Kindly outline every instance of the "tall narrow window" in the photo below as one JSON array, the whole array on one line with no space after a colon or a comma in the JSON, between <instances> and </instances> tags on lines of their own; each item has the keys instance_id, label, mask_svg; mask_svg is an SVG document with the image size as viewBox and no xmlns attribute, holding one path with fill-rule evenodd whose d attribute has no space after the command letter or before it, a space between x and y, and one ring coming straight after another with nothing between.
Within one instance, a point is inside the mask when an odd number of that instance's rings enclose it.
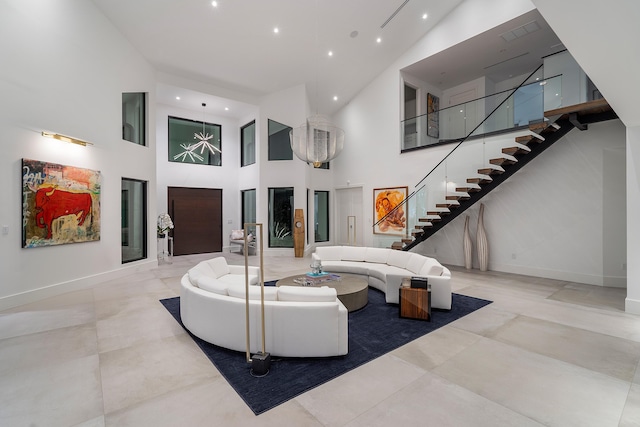
<instances>
[{"instance_id":1,"label":"tall narrow window","mask_svg":"<svg viewBox=\"0 0 640 427\"><path fill-rule=\"evenodd\" d=\"M315 242L325 242L329 241L329 191L314 191L314 218L315 222L314 227L314 234Z\"/></svg>"},{"instance_id":2,"label":"tall narrow window","mask_svg":"<svg viewBox=\"0 0 640 427\"><path fill-rule=\"evenodd\" d=\"M241 224L244 229L244 223L256 223L256 189L251 189L249 190L244 190L241 192L242 204L241 208L242 212ZM254 232L255 231L255 227L251 227L251 231Z\"/></svg>"},{"instance_id":3,"label":"tall narrow window","mask_svg":"<svg viewBox=\"0 0 640 427\"><path fill-rule=\"evenodd\" d=\"M221 159L221 125L174 117L170 116L168 120L168 133L169 137L168 146L168 161L173 162L197 164L218 166L222 166Z\"/></svg>"},{"instance_id":4,"label":"tall narrow window","mask_svg":"<svg viewBox=\"0 0 640 427\"><path fill-rule=\"evenodd\" d=\"M122 139L141 145L146 145L146 110L145 103L146 93L122 93Z\"/></svg>"},{"instance_id":5,"label":"tall narrow window","mask_svg":"<svg viewBox=\"0 0 640 427\"><path fill-rule=\"evenodd\" d=\"M241 166L246 166L255 163L255 121L253 121L246 125L241 128Z\"/></svg>"},{"instance_id":6,"label":"tall narrow window","mask_svg":"<svg viewBox=\"0 0 640 427\"><path fill-rule=\"evenodd\" d=\"M268 122L268 161L279 160L293 160L293 152L291 148L289 133L293 128L269 119Z\"/></svg>"},{"instance_id":7,"label":"tall narrow window","mask_svg":"<svg viewBox=\"0 0 640 427\"><path fill-rule=\"evenodd\" d=\"M269 247L278 247L293 248L293 242L292 227L293 219L294 191L293 187L287 187L285 188L269 188L269 220L268 224L269 232Z\"/></svg>"},{"instance_id":8,"label":"tall narrow window","mask_svg":"<svg viewBox=\"0 0 640 427\"><path fill-rule=\"evenodd\" d=\"M122 178L121 189L121 230L122 264L147 258L147 182L132 179Z\"/></svg>"}]
</instances>

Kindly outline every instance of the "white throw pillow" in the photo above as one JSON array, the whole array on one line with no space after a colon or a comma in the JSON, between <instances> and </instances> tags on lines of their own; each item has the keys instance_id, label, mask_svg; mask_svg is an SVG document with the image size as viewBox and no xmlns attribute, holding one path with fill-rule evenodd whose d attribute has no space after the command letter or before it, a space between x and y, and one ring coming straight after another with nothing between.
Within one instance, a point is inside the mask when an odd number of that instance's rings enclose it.
<instances>
[{"instance_id":1,"label":"white throw pillow","mask_svg":"<svg viewBox=\"0 0 640 427\"><path fill-rule=\"evenodd\" d=\"M356 261L360 262L365 260L365 253L367 248L363 247L344 246L342 250L342 261Z\"/></svg>"},{"instance_id":2,"label":"white throw pillow","mask_svg":"<svg viewBox=\"0 0 640 427\"><path fill-rule=\"evenodd\" d=\"M218 278L224 275L229 274L230 271L225 258L223 257L217 257L212 259L201 262L210 267L215 277Z\"/></svg>"},{"instance_id":3,"label":"white throw pillow","mask_svg":"<svg viewBox=\"0 0 640 427\"><path fill-rule=\"evenodd\" d=\"M342 253L342 246L328 246L324 247L317 247L315 251L315 255L322 261L340 261Z\"/></svg>"},{"instance_id":4,"label":"white throw pillow","mask_svg":"<svg viewBox=\"0 0 640 427\"><path fill-rule=\"evenodd\" d=\"M365 252L365 256L364 261L366 262L375 263L386 264L388 256L390 249L384 248L375 248L367 247Z\"/></svg>"},{"instance_id":5,"label":"white throw pillow","mask_svg":"<svg viewBox=\"0 0 640 427\"><path fill-rule=\"evenodd\" d=\"M334 302L337 298L337 292L334 288L330 288L326 286L318 287L307 287L285 286L277 287L278 291L278 300L281 301L310 302Z\"/></svg>"},{"instance_id":6,"label":"white throw pillow","mask_svg":"<svg viewBox=\"0 0 640 427\"><path fill-rule=\"evenodd\" d=\"M232 230L231 233L230 239L235 240L236 240L244 239L244 230Z\"/></svg>"},{"instance_id":7,"label":"white throw pillow","mask_svg":"<svg viewBox=\"0 0 640 427\"><path fill-rule=\"evenodd\" d=\"M214 293L222 295L228 295L227 288L228 285L212 277L203 275L198 278L197 281L198 287L204 290Z\"/></svg>"}]
</instances>

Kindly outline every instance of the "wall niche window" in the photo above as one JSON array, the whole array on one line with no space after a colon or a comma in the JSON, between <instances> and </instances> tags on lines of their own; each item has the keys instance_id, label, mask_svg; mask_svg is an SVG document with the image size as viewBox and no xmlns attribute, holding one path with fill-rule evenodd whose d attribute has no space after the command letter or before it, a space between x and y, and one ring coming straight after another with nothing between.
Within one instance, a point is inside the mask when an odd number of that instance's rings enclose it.
<instances>
[{"instance_id":1,"label":"wall niche window","mask_svg":"<svg viewBox=\"0 0 640 427\"><path fill-rule=\"evenodd\" d=\"M252 122L246 125L241 128L241 166L245 166L250 165L255 163L255 121Z\"/></svg>"},{"instance_id":2,"label":"wall niche window","mask_svg":"<svg viewBox=\"0 0 640 427\"><path fill-rule=\"evenodd\" d=\"M221 156L221 125L198 121L169 116L168 121L168 160L172 162L220 166L222 165Z\"/></svg>"},{"instance_id":3,"label":"wall niche window","mask_svg":"<svg viewBox=\"0 0 640 427\"><path fill-rule=\"evenodd\" d=\"M122 93L122 139L140 145L146 146L146 105L145 101L146 97L146 93Z\"/></svg>"},{"instance_id":4,"label":"wall niche window","mask_svg":"<svg viewBox=\"0 0 640 427\"><path fill-rule=\"evenodd\" d=\"M268 119L268 161L281 160L293 160L293 152L291 148L289 133L293 129L290 127L272 120Z\"/></svg>"},{"instance_id":5,"label":"wall niche window","mask_svg":"<svg viewBox=\"0 0 640 427\"><path fill-rule=\"evenodd\" d=\"M293 237L292 232L294 197L294 191L293 187L286 187L284 188L269 188L269 204L268 209L269 219L268 223L269 233L269 247L276 247L293 248Z\"/></svg>"},{"instance_id":6,"label":"wall niche window","mask_svg":"<svg viewBox=\"0 0 640 427\"><path fill-rule=\"evenodd\" d=\"M314 236L315 242L329 242L329 191L314 191L314 217L315 221L314 228Z\"/></svg>"},{"instance_id":7,"label":"wall niche window","mask_svg":"<svg viewBox=\"0 0 640 427\"><path fill-rule=\"evenodd\" d=\"M241 225L243 229L245 223L256 223L256 189L250 189L241 191L241 204L242 202L241 210L242 212ZM255 232L255 227L250 227L250 232Z\"/></svg>"},{"instance_id":8,"label":"wall niche window","mask_svg":"<svg viewBox=\"0 0 640 427\"><path fill-rule=\"evenodd\" d=\"M132 179L122 178L121 189L121 232L122 264L147 258L147 182Z\"/></svg>"}]
</instances>

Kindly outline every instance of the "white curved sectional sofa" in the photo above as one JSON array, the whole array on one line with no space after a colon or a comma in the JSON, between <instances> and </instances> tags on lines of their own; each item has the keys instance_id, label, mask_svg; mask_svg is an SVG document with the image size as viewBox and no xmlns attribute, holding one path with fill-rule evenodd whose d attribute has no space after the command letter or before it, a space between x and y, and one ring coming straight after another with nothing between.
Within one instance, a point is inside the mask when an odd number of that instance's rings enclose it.
<instances>
[{"instance_id":1,"label":"white curved sectional sofa","mask_svg":"<svg viewBox=\"0 0 640 427\"><path fill-rule=\"evenodd\" d=\"M337 297L335 289L324 287L319 288L286 286L276 287L264 287L265 301L265 350L275 356L290 357L324 357L348 354L348 311ZM184 325L192 334L208 342L232 350L246 352L246 308L244 266L227 265L223 256L198 263L182 277L180 302L181 318ZM262 350L260 286L254 286L258 281L259 268L249 267L250 286L249 291L251 354Z\"/></svg>"},{"instance_id":2,"label":"white curved sectional sofa","mask_svg":"<svg viewBox=\"0 0 640 427\"><path fill-rule=\"evenodd\" d=\"M415 253L384 248L343 246L325 246L316 248L312 256L314 260L320 260L323 270L330 272L360 274L368 277L368 285L384 292L387 303L399 303L399 290L403 278L414 276L427 277L431 288L431 304L432 308L451 309L451 298L450 271L435 259Z\"/></svg>"}]
</instances>

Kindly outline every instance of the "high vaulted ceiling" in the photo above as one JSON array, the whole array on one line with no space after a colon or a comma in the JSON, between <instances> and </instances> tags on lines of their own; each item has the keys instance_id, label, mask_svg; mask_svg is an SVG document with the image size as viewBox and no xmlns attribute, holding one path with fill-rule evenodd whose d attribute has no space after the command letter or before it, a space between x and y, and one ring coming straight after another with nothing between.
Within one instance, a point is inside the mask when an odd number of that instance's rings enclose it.
<instances>
[{"instance_id":1,"label":"high vaulted ceiling","mask_svg":"<svg viewBox=\"0 0 640 427\"><path fill-rule=\"evenodd\" d=\"M210 0L92 0L104 14L159 72L174 77L217 87L229 92L246 94L246 99L255 98L301 84L306 84L312 108L322 114L331 114L344 105L463 0L218 0L215 8ZM508 43L499 37L502 32L518 26L520 22L510 23L486 37L481 36L443 54L442 58L417 64L410 72L422 74L422 79L441 86L465 79L470 80L486 74L487 63L506 56L497 43L510 44L508 54L520 59L504 66L514 66L539 55L538 46L542 43L547 51L550 43L560 43L536 11L541 28L525 42L517 41ZM209 111L220 109L216 114L238 117L246 113L243 103L227 101L173 84L160 84L156 100L190 109L200 109L202 102L207 102ZM478 55L469 55L483 49L487 52L483 61L478 61Z\"/></svg>"}]
</instances>

